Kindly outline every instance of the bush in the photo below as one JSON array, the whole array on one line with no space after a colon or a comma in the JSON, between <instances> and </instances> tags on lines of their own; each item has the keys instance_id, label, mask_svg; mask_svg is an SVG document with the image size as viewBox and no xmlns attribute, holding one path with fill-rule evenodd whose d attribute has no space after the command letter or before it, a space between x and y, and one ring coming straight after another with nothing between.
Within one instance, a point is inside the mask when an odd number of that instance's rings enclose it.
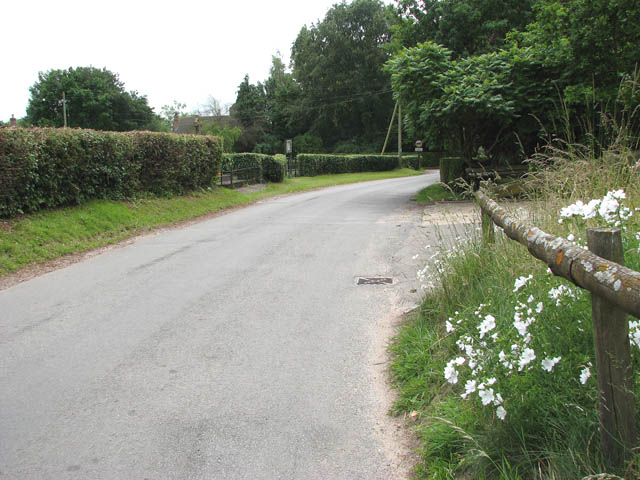
<instances>
[{"instance_id":1,"label":"bush","mask_svg":"<svg viewBox=\"0 0 640 480\"><path fill-rule=\"evenodd\" d=\"M221 141L218 137L198 136L179 136L165 133L135 132L122 133L75 129L38 128L34 129L0 129L0 216L8 216L41 209L81 203L94 198L126 198L142 190L158 194L177 194L214 184L221 164Z\"/></svg>"},{"instance_id":2,"label":"bush","mask_svg":"<svg viewBox=\"0 0 640 480\"><path fill-rule=\"evenodd\" d=\"M445 184L453 188L455 185L458 178L464 178L464 160L460 157L444 157L440 159L440 181Z\"/></svg>"},{"instance_id":3,"label":"bush","mask_svg":"<svg viewBox=\"0 0 640 480\"><path fill-rule=\"evenodd\" d=\"M331 155L309 154L299 154L297 157L301 176L313 176L323 174L328 174L349 173L371 171L387 171L392 170L398 167L398 161L397 157L378 155Z\"/></svg>"},{"instance_id":4,"label":"bush","mask_svg":"<svg viewBox=\"0 0 640 480\"><path fill-rule=\"evenodd\" d=\"M307 153L318 153L323 151L323 143L321 138L310 134L305 134L294 137L292 144L293 148L294 154Z\"/></svg>"}]
</instances>

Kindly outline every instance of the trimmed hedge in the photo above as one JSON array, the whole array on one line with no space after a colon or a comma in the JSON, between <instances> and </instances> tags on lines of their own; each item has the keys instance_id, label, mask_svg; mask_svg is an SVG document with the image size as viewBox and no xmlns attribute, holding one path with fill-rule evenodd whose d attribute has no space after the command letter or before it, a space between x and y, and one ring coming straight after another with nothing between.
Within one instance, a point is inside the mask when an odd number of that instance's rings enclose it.
<instances>
[{"instance_id":1,"label":"trimmed hedge","mask_svg":"<svg viewBox=\"0 0 640 480\"><path fill-rule=\"evenodd\" d=\"M370 171L388 171L393 170L398 167L398 161L397 157L373 154L369 155L346 155L304 154L298 154L297 159L301 176L312 176L324 174L352 173Z\"/></svg>"},{"instance_id":2,"label":"trimmed hedge","mask_svg":"<svg viewBox=\"0 0 640 480\"><path fill-rule=\"evenodd\" d=\"M215 184L221 163L222 140L214 137L146 132L103 132L79 129L36 128L32 129L0 129L0 216L9 216L41 209L81 203L94 198L126 198L138 192L146 191L158 194L178 194Z\"/></svg>"},{"instance_id":3,"label":"trimmed hedge","mask_svg":"<svg viewBox=\"0 0 640 480\"><path fill-rule=\"evenodd\" d=\"M453 188L454 188L458 178L465 178L465 167L464 160L460 157L444 157L440 159L440 182L446 184Z\"/></svg>"},{"instance_id":4,"label":"trimmed hedge","mask_svg":"<svg viewBox=\"0 0 640 480\"><path fill-rule=\"evenodd\" d=\"M281 154L277 154L273 156L265 156L262 161L263 171L263 177L265 181L274 182L283 182L285 178L287 161L286 156Z\"/></svg>"},{"instance_id":5,"label":"trimmed hedge","mask_svg":"<svg viewBox=\"0 0 640 480\"><path fill-rule=\"evenodd\" d=\"M140 165L139 178L141 190L161 195L168 194L182 194L200 188L209 187L216 183L222 160L222 138L209 136L195 135L177 135L170 133L138 132L132 132L127 134L132 140L134 151L133 159L135 164Z\"/></svg>"},{"instance_id":6,"label":"trimmed hedge","mask_svg":"<svg viewBox=\"0 0 640 480\"><path fill-rule=\"evenodd\" d=\"M234 169L234 181L254 181L283 182L286 175L286 157L283 155L271 155L256 153L239 153L235 154L225 154L223 158L222 171L227 173Z\"/></svg>"}]
</instances>

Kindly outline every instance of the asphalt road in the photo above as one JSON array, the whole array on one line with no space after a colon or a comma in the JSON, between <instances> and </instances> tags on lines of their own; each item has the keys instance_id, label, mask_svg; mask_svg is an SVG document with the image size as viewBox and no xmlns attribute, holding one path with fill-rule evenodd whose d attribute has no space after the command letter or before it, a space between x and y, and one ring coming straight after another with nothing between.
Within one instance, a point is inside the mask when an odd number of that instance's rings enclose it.
<instances>
[{"instance_id":1,"label":"asphalt road","mask_svg":"<svg viewBox=\"0 0 640 480\"><path fill-rule=\"evenodd\" d=\"M398 475L393 444L389 446L380 381L380 335L398 313L419 300L415 287L415 265L410 261L424 236L419 230L421 210L411 204L409 197L438 178L434 174L337 187L274 199L185 227L145 236L125 246L0 291L0 479L389 479ZM394 285L355 285L360 277L393 276Z\"/></svg>"}]
</instances>

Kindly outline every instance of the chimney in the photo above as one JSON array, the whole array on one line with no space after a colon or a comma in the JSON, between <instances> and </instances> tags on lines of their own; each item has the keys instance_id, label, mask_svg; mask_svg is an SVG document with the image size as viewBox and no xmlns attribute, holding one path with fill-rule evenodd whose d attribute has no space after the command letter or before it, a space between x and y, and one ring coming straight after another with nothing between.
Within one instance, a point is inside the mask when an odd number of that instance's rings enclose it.
<instances>
[{"instance_id":1,"label":"chimney","mask_svg":"<svg viewBox=\"0 0 640 480\"><path fill-rule=\"evenodd\" d=\"M177 112L174 114L173 127L173 133L177 133L178 129L179 118L179 114Z\"/></svg>"},{"instance_id":2,"label":"chimney","mask_svg":"<svg viewBox=\"0 0 640 480\"><path fill-rule=\"evenodd\" d=\"M17 128L17 121L14 115L12 113L12 116L10 120L9 128Z\"/></svg>"}]
</instances>

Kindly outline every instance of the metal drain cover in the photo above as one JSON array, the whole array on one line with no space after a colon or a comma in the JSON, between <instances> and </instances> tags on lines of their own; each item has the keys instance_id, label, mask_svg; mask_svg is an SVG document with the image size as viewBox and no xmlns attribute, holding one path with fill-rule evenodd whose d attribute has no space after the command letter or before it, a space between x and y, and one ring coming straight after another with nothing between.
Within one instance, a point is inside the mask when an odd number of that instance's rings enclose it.
<instances>
[{"instance_id":1,"label":"metal drain cover","mask_svg":"<svg viewBox=\"0 0 640 480\"><path fill-rule=\"evenodd\" d=\"M357 277L357 285L384 285L393 284L393 279L390 277Z\"/></svg>"}]
</instances>

